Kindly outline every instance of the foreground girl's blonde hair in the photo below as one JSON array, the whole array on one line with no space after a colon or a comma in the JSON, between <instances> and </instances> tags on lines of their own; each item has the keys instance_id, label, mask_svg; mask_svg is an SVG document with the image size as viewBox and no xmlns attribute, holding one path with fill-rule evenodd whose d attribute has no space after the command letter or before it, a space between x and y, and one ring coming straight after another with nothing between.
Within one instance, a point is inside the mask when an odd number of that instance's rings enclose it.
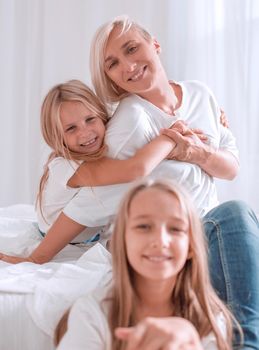
<instances>
[{"instance_id":1,"label":"foreground girl's blonde hair","mask_svg":"<svg viewBox=\"0 0 259 350\"><path fill-rule=\"evenodd\" d=\"M92 154L83 154L71 151L65 143L63 130L60 117L60 111L62 103L70 101L76 102L80 102L96 116L102 119L105 125L107 121L107 113L106 109L102 103L92 90L79 80L70 80L68 82L54 86L47 94L43 102L41 110L41 129L44 140L52 150L52 151L44 168L44 172L41 178L38 192L37 203L40 207L42 213L42 195L48 176L48 166L51 160L52 160L56 157L63 157L69 160L84 160L89 161L98 159L102 157L106 150L106 146L104 145L96 152Z\"/></svg>"},{"instance_id":2,"label":"foreground girl's blonde hair","mask_svg":"<svg viewBox=\"0 0 259 350\"><path fill-rule=\"evenodd\" d=\"M104 56L107 44L109 37L113 30L113 29L118 27L121 28L121 34L122 34L133 28L140 32L143 37L148 41L151 41L152 39L151 35L142 27L137 23L133 21L127 16L120 16L106 23L99 28L95 34L92 40L90 54L90 69L92 77L92 81L96 92L98 96L102 99L103 103L108 106L114 102L117 102L127 95L128 93L117 86L106 74L104 70L105 62L105 56Z\"/></svg>"},{"instance_id":3,"label":"foreground girl's blonde hair","mask_svg":"<svg viewBox=\"0 0 259 350\"><path fill-rule=\"evenodd\" d=\"M160 181L144 181L135 187L127 194L122 203L115 221L115 225L111 243L111 247L113 260L113 267L114 285L111 296L111 307L109 317L111 332L113 336L112 350L120 350L124 348L122 342L114 337L114 331L116 327L125 327L132 326L136 323L135 316L135 307L136 293L133 280L134 272L129 263L127 258L125 242L125 234L131 203L136 194L140 192L151 188L155 188L175 196L183 209L183 213L186 213L189 225L190 249L192 255L191 259L187 260L184 267L178 276L176 284L172 294L172 300L174 303L174 316L182 317L190 321L196 328L200 336L203 337L211 331L215 334L219 350L230 350L232 338L232 323L233 317L229 311L213 290L209 278L209 274L207 260L207 250L201 223L187 195L175 185L170 182ZM221 313L225 319L226 325L226 337L224 337L218 327L216 317Z\"/></svg>"}]
</instances>

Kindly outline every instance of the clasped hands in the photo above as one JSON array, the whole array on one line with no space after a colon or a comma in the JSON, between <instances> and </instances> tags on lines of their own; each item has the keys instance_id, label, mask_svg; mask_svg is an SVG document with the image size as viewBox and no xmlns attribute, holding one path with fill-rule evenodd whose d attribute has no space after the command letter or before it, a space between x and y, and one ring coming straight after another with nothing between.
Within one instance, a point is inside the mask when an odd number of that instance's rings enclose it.
<instances>
[{"instance_id":1,"label":"clasped hands","mask_svg":"<svg viewBox=\"0 0 259 350\"><path fill-rule=\"evenodd\" d=\"M185 121L178 120L168 129L162 129L160 133L167 136L173 140L176 144L175 148L170 153L167 157L167 159L180 161L187 162L199 165L204 162L205 157L213 152L212 148L207 144L208 138L201 129L197 128L189 128ZM223 111L221 108L220 123L223 127L229 128L229 125L228 119Z\"/></svg>"},{"instance_id":2,"label":"clasped hands","mask_svg":"<svg viewBox=\"0 0 259 350\"><path fill-rule=\"evenodd\" d=\"M205 143L208 139L201 129L195 128L189 128L185 122L181 120L175 122L170 129L161 129L160 133L167 136L173 140L177 144L167 157L168 159L198 164L202 161L205 153L209 148L210 146Z\"/></svg>"}]
</instances>

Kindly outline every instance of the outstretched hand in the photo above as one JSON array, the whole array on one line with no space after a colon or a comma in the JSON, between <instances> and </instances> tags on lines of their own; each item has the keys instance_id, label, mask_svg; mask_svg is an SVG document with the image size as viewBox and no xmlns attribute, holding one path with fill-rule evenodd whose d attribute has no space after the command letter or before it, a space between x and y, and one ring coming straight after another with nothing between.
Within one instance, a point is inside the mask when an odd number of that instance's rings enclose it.
<instances>
[{"instance_id":1,"label":"outstretched hand","mask_svg":"<svg viewBox=\"0 0 259 350\"><path fill-rule=\"evenodd\" d=\"M21 257L10 256L10 255L0 253L0 260L13 264L15 264L23 262L34 262L29 257L25 258Z\"/></svg>"},{"instance_id":2,"label":"outstretched hand","mask_svg":"<svg viewBox=\"0 0 259 350\"><path fill-rule=\"evenodd\" d=\"M176 317L169 317L165 318L146 318L133 327L125 328L122 327L115 330L115 336L119 339L126 342L126 350L197 350L201 350L202 347L199 335L194 326L188 321L182 318Z\"/></svg>"}]
</instances>

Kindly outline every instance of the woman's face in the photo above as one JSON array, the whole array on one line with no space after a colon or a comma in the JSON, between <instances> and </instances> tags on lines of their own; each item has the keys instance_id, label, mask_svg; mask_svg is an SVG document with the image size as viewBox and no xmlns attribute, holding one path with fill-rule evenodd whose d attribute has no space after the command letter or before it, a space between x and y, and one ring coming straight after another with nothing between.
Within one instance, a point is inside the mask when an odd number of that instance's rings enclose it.
<instances>
[{"instance_id":1,"label":"woman's face","mask_svg":"<svg viewBox=\"0 0 259 350\"><path fill-rule=\"evenodd\" d=\"M62 103L60 111L60 116L61 122L63 129L64 135L64 139L70 150L79 153L86 154L90 154L95 152L99 150L102 145L104 139L105 131L105 127L103 122L100 118L96 116L89 110L85 107L83 103L76 101L71 101Z\"/></svg>"},{"instance_id":2,"label":"woman's face","mask_svg":"<svg viewBox=\"0 0 259 350\"><path fill-rule=\"evenodd\" d=\"M138 193L133 199L130 205L129 216L126 227L125 238L127 255L129 263L137 275L138 279L151 280L158 280L162 281L171 279L174 284L176 277L183 267L189 256L189 227L187 217L180 205L178 199L172 194L156 188L150 189L146 189Z\"/></svg>"},{"instance_id":3,"label":"woman's face","mask_svg":"<svg viewBox=\"0 0 259 350\"><path fill-rule=\"evenodd\" d=\"M105 71L109 78L118 86L124 90L131 93L135 93L140 95L150 90L155 87L156 80L162 66L159 57L158 53L160 50L159 44L154 40L147 41L136 28L132 28L120 36L120 28L116 27L112 32L108 40L108 41L105 53Z\"/></svg>"}]
</instances>

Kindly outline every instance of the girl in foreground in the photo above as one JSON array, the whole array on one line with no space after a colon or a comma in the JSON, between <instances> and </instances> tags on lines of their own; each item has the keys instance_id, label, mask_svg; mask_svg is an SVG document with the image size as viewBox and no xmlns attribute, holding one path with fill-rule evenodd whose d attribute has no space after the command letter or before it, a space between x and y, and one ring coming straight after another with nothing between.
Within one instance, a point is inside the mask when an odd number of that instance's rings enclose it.
<instances>
[{"instance_id":1,"label":"girl in foreground","mask_svg":"<svg viewBox=\"0 0 259 350\"><path fill-rule=\"evenodd\" d=\"M66 216L63 212L66 206L77 193L80 186L85 185L94 186L128 182L149 174L159 162L167 156L176 144L168 137L161 135L137 152L132 158L125 160L116 160L105 157L106 147L104 143L105 129L108 120L106 110L98 98L88 87L78 80L72 80L66 83L54 86L46 96L42 106L41 115L41 128L44 139L52 151L45 166L45 170L40 182L37 209L39 228L44 238L38 247L27 257L15 257L0 253L0 259L6 262L13 263L28 261L38 263L44 263L50 260L71 241L79 243L97 236L100 226L89 229ZM76 171L80 166L80 176Z\"/></svg>"},{"instance_id":2,"label":"girl in foreground","mask_svg":"<svg viewBox=\"0 0 259 350\"><path fill-rule=\"evenodd\" d=\"M123 200L116 218L111 242L113 265L113 283L105 288L102 286L91 294L81 298L74 304L69 315L67 332L58 346L58 350L82 349L101 350L114 350L125 349L129 350L194 349L217 349L224 350L231 349L232 329L232 316L211 287L207 263L206 246L200 221L189 199L184 192L170 182L160 181L151 182L145 181L132 188Z\"/></svg>"}]
</instances>

